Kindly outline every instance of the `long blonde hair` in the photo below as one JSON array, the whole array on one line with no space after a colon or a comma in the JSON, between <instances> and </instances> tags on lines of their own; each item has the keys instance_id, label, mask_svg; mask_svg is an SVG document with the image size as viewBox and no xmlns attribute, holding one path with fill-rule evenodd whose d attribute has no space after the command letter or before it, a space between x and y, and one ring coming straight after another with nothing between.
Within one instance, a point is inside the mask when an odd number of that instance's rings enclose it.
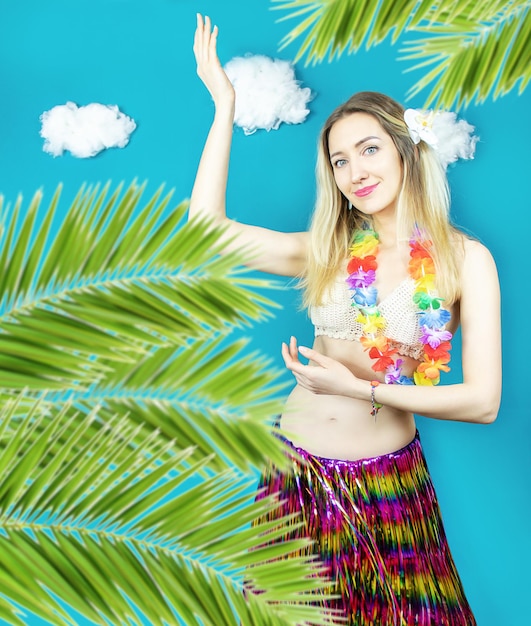
<instances>
[{"instance_id":1,"label":"long blonde hair","mask_svg":"<svg viewBox=\"0 0 531 626\"><path fill-rule=\"evenodd\" d=\"M436 265L438 291L449 305L460 297L459 270L463 253L463 237L456 228L451 225L449 217L449 191L445 172L432 148L422 141L414 145L404 121L404 108L386 95L375 92L359 92L335 110L325 123L319 139L316 170L317 184L317 195L315 208L310 228L310 247L307 270L301 281L304 306L321 305L325 293L335 280L348 255L348 250L353 233L365 223L370 222L370 218L353 208L349 211L348 202L336 185L329 156L329 134L332 127L339 120L354 113L362 112L373 116L392 139L400 156L402 167L402 183L397 203L397 224L398 240L408 240L416 225L429 236L433 244L431 252Z\"/></svg>"}]
</instances>

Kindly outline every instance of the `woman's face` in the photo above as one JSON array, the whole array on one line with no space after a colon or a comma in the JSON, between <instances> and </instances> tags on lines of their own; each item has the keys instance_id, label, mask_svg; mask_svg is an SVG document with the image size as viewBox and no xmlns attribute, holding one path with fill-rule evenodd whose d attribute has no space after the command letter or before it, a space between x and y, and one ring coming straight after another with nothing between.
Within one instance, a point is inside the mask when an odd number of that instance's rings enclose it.
<instances>
[{"instance_id":1,"label":"woman's face","mask_svg":"<svg viewBox=\"0 0 531 626\"><path fill-rule=\"evenodd\" d=\"M375 117L359 111L341 119L331 127L329 134L329 155L336 184L344 196L361 212L367 215L394 213L402 180L402 169L400 156L391 138L383 129Z\"/></svg>"}]
</instances>

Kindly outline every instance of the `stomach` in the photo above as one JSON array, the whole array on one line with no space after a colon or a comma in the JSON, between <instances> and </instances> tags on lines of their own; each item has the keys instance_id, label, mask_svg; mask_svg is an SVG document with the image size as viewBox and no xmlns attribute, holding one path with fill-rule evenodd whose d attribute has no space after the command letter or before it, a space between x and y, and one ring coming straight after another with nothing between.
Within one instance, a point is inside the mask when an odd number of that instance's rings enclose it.
<instances>
[{"instance_id":1,"label":"stomach","mask_svg":"<svg viewBox=\"0 0 531 626\"><path fill-rule=\"evenodd\" d=\"M316 394L305 389L297 384L288 396L280 423L281 434L295 445L315 455L333 459L355 460L381 455L398 450L412 441L415 435L416 428L414 414L384 406L379 410L376 420L371 414L371 402L343 396ZM346 366L358 377L366 380L383 379L382 374L376 374L371 368L371 360L358 342L320 336L315 339L314 349L327 356L336 359ZM413 359L406 358L402 369L406 375L410 375L417 365Z\"/></svg>"}]
</instances>

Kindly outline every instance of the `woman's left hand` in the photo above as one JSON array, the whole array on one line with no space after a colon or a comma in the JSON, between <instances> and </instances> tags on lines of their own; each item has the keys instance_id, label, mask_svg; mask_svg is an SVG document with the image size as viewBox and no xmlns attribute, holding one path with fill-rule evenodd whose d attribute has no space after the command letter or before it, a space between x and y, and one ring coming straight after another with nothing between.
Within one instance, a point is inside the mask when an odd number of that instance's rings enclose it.
<instances>
[{"instance_id":1,"label":"woman's left hand","mask_svg":"<svg viewBox=\"0 0 531 626\"><path fill-rule=\"evenodd\" d=\"M291 371L300 386L316 394L340 395L354 397L355 388L358 380L348 368L339 362L312 349L304 347L297 348L296 338L291 337L289 345L282 343L282 355L287 368ZM298 358L298 352L317 365L304 365Z\"/></svg>"}]
</instances>

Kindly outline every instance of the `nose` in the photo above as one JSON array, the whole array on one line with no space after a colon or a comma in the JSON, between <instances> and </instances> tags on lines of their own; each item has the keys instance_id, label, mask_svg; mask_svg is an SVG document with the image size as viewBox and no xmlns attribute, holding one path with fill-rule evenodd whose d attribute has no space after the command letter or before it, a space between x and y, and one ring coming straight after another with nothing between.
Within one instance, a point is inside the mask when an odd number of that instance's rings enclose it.
<instances>
[{"instance_id":1,"label":"nose","mask_svg":"<svg viewBox=\"0 0 531 626\"><path fill-rule=\"evenodd\" d=\"M351 182L354 184L358 184L364 181L368 177L368 173L362 163L358 161L352 160L351 163Z\"/></svg>"}]
</instances>

